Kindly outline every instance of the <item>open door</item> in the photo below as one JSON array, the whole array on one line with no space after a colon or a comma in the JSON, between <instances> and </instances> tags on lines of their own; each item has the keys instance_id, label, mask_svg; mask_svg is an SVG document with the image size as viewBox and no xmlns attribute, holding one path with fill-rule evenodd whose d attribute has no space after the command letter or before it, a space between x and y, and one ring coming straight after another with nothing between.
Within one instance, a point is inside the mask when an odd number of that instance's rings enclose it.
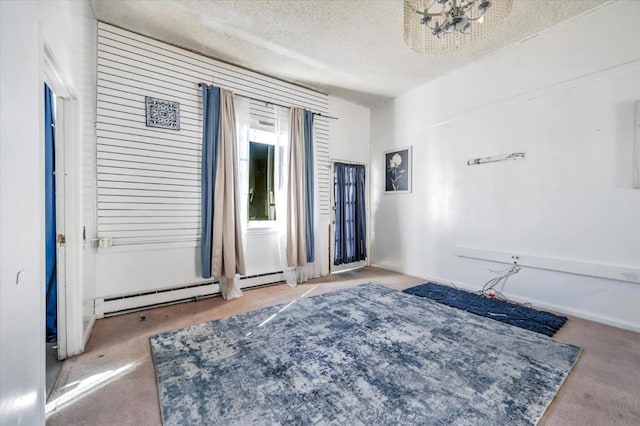
<instances>
[{"instance_id":1,"label":"open door","mask_svg":"<svg viewBox=\"0 0 640 426\"><path fill-rule=\"evenodd\" d=\"M368 265L368 245L367 232L368 228L366 202L366 166L362 164L343 162L332 162L333 187L331 192L332 198L332 215L330 235L330 272L335 273L364 267Z\"/></svg>"},{"instance_id":2,"label":"open door","mask_svg":"<svg viewBox=\"0 0 640 426\"><path fill-rule=\"evenodd\" d=\"M57 211L56 159L60 156L56 156L56 101L54 93L46 83L44 89L44 148L45 158L44 162L45 190L45 244L46 264L45 287L46 323L46 338L48 343L53 343L57 341L57 319L58 315L57 290L58 279L57 230L57 218L61 216Z\"/></svg>"},{"instance_id":3,"label":"open door","mask_svg":"<svg viewBox=\"0 0 640 426\"><path fill-rule=\"evenodd\" d=\"M68 214L67 184L66 180L67 170L67 141L69 134L68 112L71 95L60 74L53 55L45 44L43 59L43 78L44 82L43 105L44 126L43 133L44 154L45 204L45 249L46 258L45 295L47 340L52 340L55 336L55 358L62 360L68 356L67 301L67 243L66 238Z\"/></svg>"},{"instance_id":4,"label":"open door","mask_svg":"<svg viewBox=\"0 0 640 426\"><path fill-rule=\"evenodd\" d=\"M46 323L47 341L56 342L57 358L62 360L67 356L66 349L66 317L65 313L66 253L65 220L65 163L63 122L64 112L64 99L56 96L51 88L45 83L45 127L44 131L45 155L45 241L46 267L45 286Z\"/></svg>"},{"instance_id":5,"label":"open door","mask_svg":"<svg viewBox=\"0 0 640 426\"><path fill-rule=\"evenodd\" d=\"M45 158L44 162L45 190L45 248L46 270L45 283L46 355L47 359L46 370L47 397L50 393L61 368L60 360L66 358L65 286L66 279L65 238L65 213L64 208L65 170L62 127L56 124L62 122L64 106L63 99L56 96L52 89L45 82L44 89L44 148Z\"/></svg>"},{"instance_id":6,"label":"open door","mask_svg":"<svg viewBox=\"0 0 640 426\"><path fill-rule=\"evenodd\" d=\"M55 198L56 202L56 248L57 292L57 333L58 359L62 360L67 357L67 338L66 305L67 296L66 289L67 276L66 235L66 222L67 212L65 208L67 202L66 197L66 169L65 134L63 126L65 122L65 99L61 97L56 97L56 121L60 124L55 127L56 151L55 172L56 192Z\"/></svg>"}]
</instances>

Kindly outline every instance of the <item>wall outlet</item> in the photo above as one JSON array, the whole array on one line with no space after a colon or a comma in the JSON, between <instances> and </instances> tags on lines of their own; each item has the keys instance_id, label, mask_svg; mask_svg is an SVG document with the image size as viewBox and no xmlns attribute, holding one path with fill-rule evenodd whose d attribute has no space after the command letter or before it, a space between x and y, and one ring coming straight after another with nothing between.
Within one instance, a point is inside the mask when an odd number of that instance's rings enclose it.
<instances>
[{"instance_id":1,"label":"wall outlet","mask_svg":"<svg viewBox=\"0 0 640 426\"><path fill-rule=\"evenodd\" d=\"M517 255L511 255L511 259L513 264L516 265L520 265L520 257Z\"/></svg>"},{"instance_id":2,"label":"wall outlet","mask_svg":"<svg viewBox=\"0 0 640 426\"><path fill-rule=\"evenodd\" d=\"M113 246L113 238L107 237L103 238L100 238L99 241L99 248L108 248Z\"/></svg>"}]
</instances>

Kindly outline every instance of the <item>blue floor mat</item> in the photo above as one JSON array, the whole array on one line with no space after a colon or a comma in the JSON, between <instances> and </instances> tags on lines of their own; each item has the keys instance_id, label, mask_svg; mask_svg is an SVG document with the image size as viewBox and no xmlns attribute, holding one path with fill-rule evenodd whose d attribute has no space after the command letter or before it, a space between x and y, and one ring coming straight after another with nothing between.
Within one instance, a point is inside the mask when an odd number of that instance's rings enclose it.
<instances>
[{"instance_id":1,"label":"blue floor mat","mask_svg":"<svg viewBox=\"0 0 640 426\"><path fill-rule=\"evenodd\" d=\"M561 316L493 298L488 298L480 295L433 283L427 283L403 290L406 293L432 299L443 304L470 312L475 314L552 337L567 321L567 317Z\"/></svg>"}]
</instances>

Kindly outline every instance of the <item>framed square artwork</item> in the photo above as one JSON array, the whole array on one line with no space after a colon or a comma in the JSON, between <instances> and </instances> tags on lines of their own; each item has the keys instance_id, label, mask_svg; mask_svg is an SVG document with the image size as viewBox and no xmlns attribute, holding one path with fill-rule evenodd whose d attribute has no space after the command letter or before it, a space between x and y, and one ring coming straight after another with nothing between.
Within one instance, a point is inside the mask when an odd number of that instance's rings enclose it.
<instances>
[{"instance_id":1,"label":"framed square artwork","mask_svg":"<svg viewBox=\"0 0 640 426\"><path fill-rule=\"evenodd\" d=\"M180 130L180 106L178 102L167 101L151 97L145 97L146 111L146 126L174 130Z\"/></svg>"}]
</instances>

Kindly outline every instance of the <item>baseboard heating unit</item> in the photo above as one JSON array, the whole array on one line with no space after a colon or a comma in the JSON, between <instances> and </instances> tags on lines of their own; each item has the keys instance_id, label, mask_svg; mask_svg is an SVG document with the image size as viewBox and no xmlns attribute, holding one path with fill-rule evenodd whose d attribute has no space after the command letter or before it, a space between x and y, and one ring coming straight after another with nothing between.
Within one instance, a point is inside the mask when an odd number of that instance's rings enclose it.
<instances>
[{"instance_id":1,"label":"baseboard heating unit","mask_svg":"<svg viewBox=\"0 0 640 426\"><path fill-rule=\"evenodd\" d=\"M129 294L117 295L95 299L94 306L96 318L102 318L150 308L157 307L214 296L220 293L219 283L217 279L212 282L195 283ZM282 271L244 276L240 278L240 285L241 289L272 284L284 281L284 277Z\"/></svg>"}]
</instances>

